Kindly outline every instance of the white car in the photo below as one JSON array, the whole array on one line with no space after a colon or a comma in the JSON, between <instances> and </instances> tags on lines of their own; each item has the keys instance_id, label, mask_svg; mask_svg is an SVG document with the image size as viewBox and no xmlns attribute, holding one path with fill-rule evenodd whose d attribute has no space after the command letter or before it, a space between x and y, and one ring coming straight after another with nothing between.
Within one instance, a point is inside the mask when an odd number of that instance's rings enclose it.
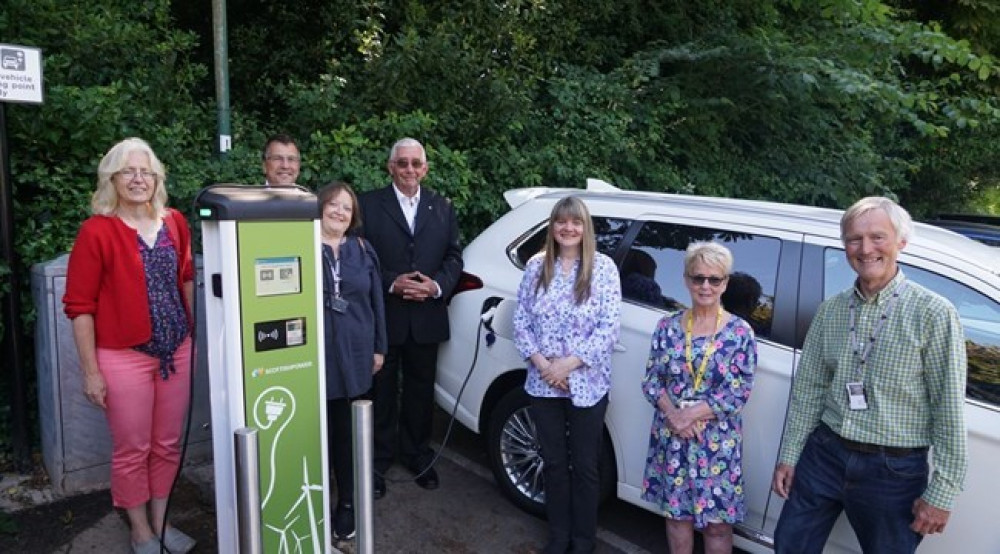
<instances>
[{"instance_id":1,"label":"white car","mask_svg":"<svg viewBox=\"0 0 1000 554\"><path fill-rule=\"evenodd\" d=\"M534 513L543 514L544 486L533 423L524 388L525 362L514 348L512 318L524 264L542 246L549 214L555 202L569 194L579 195L587 204L594 219L598 248L617 262L623 281L622 328L613 358L612 386L606 419L602 479L603 492L655 512L658 508L639 499L653 409L640 392L654 324L668 311L683 307L689 299L682 280L682 258L690 241L714 240L724 243L735 254L734 277L727 292L752 291L744 309L726 297L727 308L745 317L757 331L759 357L753 392L744 413L744 467L748 518L735 528L737 546L751 552L771 552L773 532L783 503L770 489L794 374L805 334L820 301L850 286L854 275L846 261L839 235L841 211L767 202L623 191L601 181L588 180L587 190L540 188L509 190L505 196L512 209L469 244L464 252L465 276L450 304L451 340L441 346L436 387L437 403L469 429L486 436L492 469L501 489L514 503ZM942 229L916 223L916 233L898 259L908 277L953 301L965 327L969 356L966 414L969 438L969 473L945 533L924 539L922 553L1000 553L1000 527L995 520L1000 489L995 463L1000 462L1000 259L994 249ZM861 552L852 532L842 516L828 543L827 552Z\"/></svg>"}]
</instances>

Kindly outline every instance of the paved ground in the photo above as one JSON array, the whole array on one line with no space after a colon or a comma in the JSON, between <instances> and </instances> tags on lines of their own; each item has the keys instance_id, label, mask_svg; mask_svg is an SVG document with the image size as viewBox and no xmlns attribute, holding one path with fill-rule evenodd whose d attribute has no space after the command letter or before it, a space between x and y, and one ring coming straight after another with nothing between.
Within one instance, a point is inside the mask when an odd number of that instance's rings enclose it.
<instances>
[{"instance_id":1,"label":"paved ground","mask_svg":"<svg viewBox=\"0 0 1000 554\"><path fill-rule=\"evenodd\" d=\"M379 553L443 552L460 554L485 552L524 554L538 552L545 539L545 522L521 512L501 496L492 479L482 467L449 449L438 464L442 485L437 491L424 491L408 480L411 475L397 467L391 471L388 495L374 504L375 551ZM0 552L128 554L128 528L122 515L111 508L110 495L105 490L46 503L46 490L29 481L15 485L9 476L2 484L0 506L10 512L16 504L41 503L12 513L15 532L5 532L0 525ZM217 552L216 522L212 504L211 465L187 469L172 498L171 520L199 541L195 553ZM608 531L601 530L598 553L626 552L633 553L648 551ZM355 548L353 541L335 545L342 552L353 553Z\"/></svg>"}]
</instances>

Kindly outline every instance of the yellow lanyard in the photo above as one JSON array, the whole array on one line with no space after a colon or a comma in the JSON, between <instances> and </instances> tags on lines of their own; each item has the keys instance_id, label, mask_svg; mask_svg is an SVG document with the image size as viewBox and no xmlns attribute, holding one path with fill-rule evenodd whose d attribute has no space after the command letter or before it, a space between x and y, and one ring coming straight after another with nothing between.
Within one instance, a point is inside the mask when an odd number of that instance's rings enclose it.
<instances>
[{"instance_id":1,"label":"yellow lanyard","mask_svg":"<svg viewBox=\"0 0 1000 554\"><path fill-rule=\"evenodd\" d=\"M692 345L693 323L693 311L689 310L686 324L685 335L685 345L686 367L691 374L694 383L692 393L697 392L704 378L705 373L707 369L707 363L714 350L717 335L722 318L723 309L719 306L715 325L715 329L711 337L706 344L704 354L697 373L695 373L693 366Z\"/></svg>"}]
</instances>

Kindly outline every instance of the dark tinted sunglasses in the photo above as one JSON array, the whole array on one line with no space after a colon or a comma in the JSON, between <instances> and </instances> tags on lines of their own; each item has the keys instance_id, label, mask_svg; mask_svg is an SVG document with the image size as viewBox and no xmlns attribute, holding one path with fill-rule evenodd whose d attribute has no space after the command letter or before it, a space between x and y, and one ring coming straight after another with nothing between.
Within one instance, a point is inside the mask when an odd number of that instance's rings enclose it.
<instances>
[{"instance_id":1,"label":"dark tinted sunglasses","mask_svg":"<svg viewBox=\"0 0 1000 554\"><path fill-rule=\"evenodd\" d=\"M686 275L686 277L692 284L701 285L707 281L711 286L716 287L721 285L729 276L712 276L702 275L698 275Z\"/></svg>"}]
</instances>

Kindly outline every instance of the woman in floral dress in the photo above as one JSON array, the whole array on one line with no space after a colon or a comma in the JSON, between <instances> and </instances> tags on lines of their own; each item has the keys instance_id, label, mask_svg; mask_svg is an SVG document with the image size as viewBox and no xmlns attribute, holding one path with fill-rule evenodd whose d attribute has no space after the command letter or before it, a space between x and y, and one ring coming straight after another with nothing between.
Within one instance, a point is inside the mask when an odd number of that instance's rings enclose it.
<instances>
[{"instance_id":1,"label":"woman in floral dress","mask_svg":"<svg viewBox=\"0 0 1000 554\"><path fill-rule=\"evenodd\" d=\"M651 351L642 385L643 394L655 407L644 479L642 499L658 504L665 514L668 544L672 554L690 553L693 549L695 527L703 532L705 552L710 554L732 552L732 525L745 517L741 460L742 428L741 412L750 395L756 358L756 344L752 328L745 320L724 310L721 301L732 266L732 254L718 243L700 242L690 245L685 256L684 279L691 295L691 308L662 317L653 333Z\"/></svg>"}]
</instances>

